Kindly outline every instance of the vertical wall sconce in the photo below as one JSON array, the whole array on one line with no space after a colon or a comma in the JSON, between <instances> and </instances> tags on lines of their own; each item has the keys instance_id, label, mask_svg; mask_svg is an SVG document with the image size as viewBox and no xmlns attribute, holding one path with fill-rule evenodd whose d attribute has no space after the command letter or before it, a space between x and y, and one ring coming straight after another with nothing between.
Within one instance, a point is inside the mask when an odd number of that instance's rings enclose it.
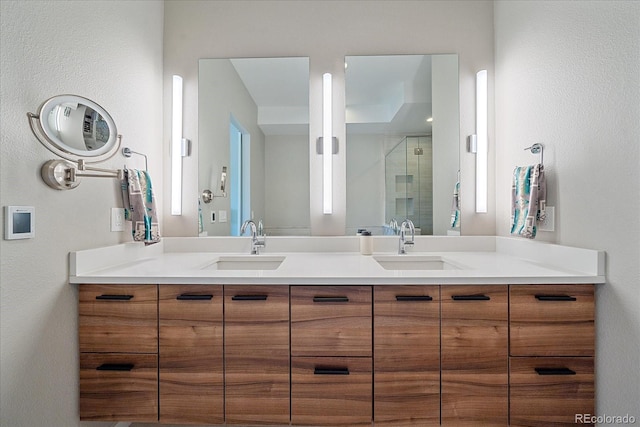
<instances>
[{"instance_id":1,"label":"vertical wall sconce","mask_svg":"<svg viewBox=\"0 0 640 427\"><path fill-rule=\"evenodd\" d=\"M472 151L475 144L476 162L476 213L486 213L488 202L488 85L487 70L480 70L476 75L476 135L472 135L471 141Z\"/></svg>"},{"instance_id":2,"label":"vertical wall sconce","mask_svg":"<svg viewBox=\"0 0 640 427\"><path fill-rule=\"evenodd\" d=\"M172 106L171 152L171 215L182 215L182 157L188 155L188 140L182 138L183 124L183 80L181 76L173 75Z\"/></svg>"},{"instance_id":3,"label":"vertical wall sconce","mask_svg":"<svg viewBox=\"0 0 640 427\"><path fill-rule=\"evenodd\" d=\"M333 150L332 107L332 75L326 72L323 76L323 121L322 144L323 166L323 214L332 214L332 203L333 199L332 184L332 158Z\"/></svg>"}]
</instances>

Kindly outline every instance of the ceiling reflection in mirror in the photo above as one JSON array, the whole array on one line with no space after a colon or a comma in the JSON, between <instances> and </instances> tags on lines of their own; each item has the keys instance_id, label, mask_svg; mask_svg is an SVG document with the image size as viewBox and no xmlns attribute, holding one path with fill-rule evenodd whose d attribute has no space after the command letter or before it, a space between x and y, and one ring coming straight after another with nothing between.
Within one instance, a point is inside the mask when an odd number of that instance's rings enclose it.
<instances>
[{"instance_id":1,"label":"ceiling reflection in mirror","mask_svg":"<svg viewBox=\"0 0 640 427\"><path fill-rule=\"evenodd\" d=\"M460 231L460 216L458 207L459 169L459 109L458 56L454 54L431 55L349 56L345 58L346 124L347 201L346 232L351 235L364 228L375 234L397 234L397 225L406 219L412 220L419 235L458 235Z\"/></svg>"},{"instance_id":2,"label":"ceiling reflection in mirror","mask_svg":"<svg viewBox=\"0 0 640 427\"><path fill-rule=\"evenodd\" d=\"M309 183L309 59L305 57L290 58L200 59L199 64L199 130L199 194L209 194L208 203L199 198L199 236L240 235L240 228L243 222L250 219L263 224L264 232L269 235L310 235Z\"/></svg>"}]
</instances>

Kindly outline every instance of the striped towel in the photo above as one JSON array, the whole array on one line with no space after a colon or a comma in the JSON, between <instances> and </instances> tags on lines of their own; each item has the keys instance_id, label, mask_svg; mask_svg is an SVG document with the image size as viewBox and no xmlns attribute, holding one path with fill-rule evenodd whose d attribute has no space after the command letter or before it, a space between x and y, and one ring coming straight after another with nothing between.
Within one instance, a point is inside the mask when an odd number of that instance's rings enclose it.
<instances>
[{"instance_id":1,"label":"striped towel","mask_svg":"<svg viewBox=\"0 0 640 427\"><path fill-rule=\"evenodd\" d=\"M133 240L137 242L144 242L146 246L160 241L159 226L155 210L155 203L151 180L147 171L143 171L132 169L124 169L124 178L121 182L122 197L125 210L125 219L132 222L132 230Z\"/></svg>"},{"instance_id":2,"label":"striped towel","mask_svg":"<svg viewBox=\"0 0 640 427\"><path fill-rule=\"evenodd\" d=\"M537 229L536 222L545 220L546 194L546 182L544 172L544 168L542 164L531 165L533 166L518 167L514 168L512 187L511 231L511 234L533 239L536 235Z\"/></svg>"}]
</instances>

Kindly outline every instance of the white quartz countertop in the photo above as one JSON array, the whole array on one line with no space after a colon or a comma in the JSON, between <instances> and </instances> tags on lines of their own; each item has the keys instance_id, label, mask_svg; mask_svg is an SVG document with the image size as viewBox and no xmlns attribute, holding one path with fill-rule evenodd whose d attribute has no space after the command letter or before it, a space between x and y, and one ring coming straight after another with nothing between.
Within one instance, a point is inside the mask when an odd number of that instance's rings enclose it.
<instances>
[{"instance_id":1,"label":"white quartz countertop","mask_svg":"<svg viewBox=\"0 0 640 427\"><path fill-rule=\"evenodd\" d=\"M528 284L605 283L605 254L601 251L569 247L511 238L493 237L447 237L419 236L407 255L397 255L397 238L390 236L375 237L373 256L361 255L358 249L359 240L356 236L339 237L267 238L267 248L259 255L249 255L250 238L165 238L162 243L146 247L140 244L131 243L70 253L70 284L259 284L308 285L451 284ZM439 269L385 269L376 259L411 261L427 259L436 259ZM254 261L281 261L278 267L268 266L262 269L219 269L218 261L239 261L242 265Z\"/></svg>"}]
</instances>

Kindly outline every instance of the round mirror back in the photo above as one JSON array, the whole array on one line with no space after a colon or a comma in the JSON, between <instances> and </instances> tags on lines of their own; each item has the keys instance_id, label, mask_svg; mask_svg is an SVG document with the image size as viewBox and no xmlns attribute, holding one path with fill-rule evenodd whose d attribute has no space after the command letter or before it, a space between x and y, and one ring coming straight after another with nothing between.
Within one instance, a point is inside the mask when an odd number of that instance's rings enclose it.
<instances>
[{"instance_id":1,"label":"round mirror back","mask_svg":"<svg viewBox=\"0 0 640 427\"><path fill-rule=\"evenodd\" d=\"M112 156L119 149L119 140L115 123L106 110L96 103L88 99L74 95L61 95L50 98L41 105L38 115L39 119L38 124L45 137L46 142L39 138L46 147L63 158L71 160L85 159L89 162L95 162L104 160ZM47 141L51 146L46 145Z\"/></svg>"}]
</instances>

